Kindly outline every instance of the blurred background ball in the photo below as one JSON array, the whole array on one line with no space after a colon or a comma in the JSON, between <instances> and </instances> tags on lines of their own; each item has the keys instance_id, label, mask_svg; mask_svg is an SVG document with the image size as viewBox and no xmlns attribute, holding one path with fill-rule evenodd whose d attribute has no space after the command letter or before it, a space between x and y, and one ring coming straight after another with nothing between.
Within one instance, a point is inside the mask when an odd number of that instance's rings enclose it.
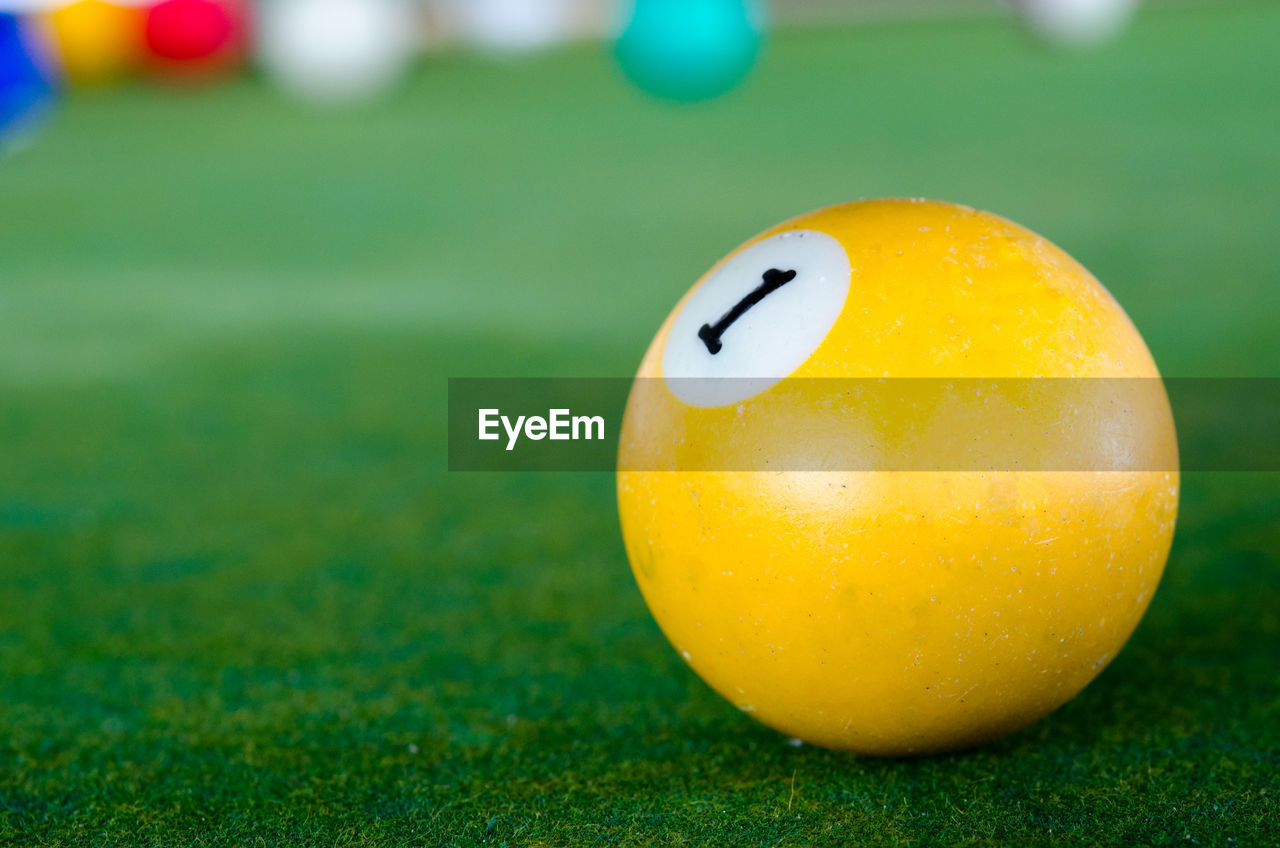
<instances>
[{"instance_id":1,"label":"blurred background ball","mask_svg":"<svg viewBox=\"0 0 1280 848\"><path fill-rule=\"evenodd\" d=\"M80 0L51 9L47 14L46 19L56 50L59 65L70 84L82 86L100 85L118 81L136 71L144 55L144 11L134 6L102 0Z\"/></svg>"},{"instance_id":2,"label":"blurred background ball","mask_svg":"<svg viewBox=\"0 0 1280 848\"><path fill-rule=\"evenodd\" d=\"M1070 47L1087 47L1105 42L1119 35L1130 21L1138 8L1138 0L1015 0L1015 7L1022 22L1032 34L1052 44Z\"/></svg>"},{"instance_id":3,"label":"blurred background ball","mask_svg":"<svg viewBox=\"0 0 1280 848\"><path fill-rule=\"evenodd\" d=\"M581 11L577 0L453 0L454 15L461 38L472 45L491 52L524 52L549 47L569 39L575 32Z\"/></svg>"},{"instance_id":4,"label":"blurred background ball","mask_svg":"<svg viewBox=\"0 0 1280 848\"><path fill-rule=\"evenodd\" d=\"M234 0L162 0L147 10L145 24L145 42L154 68L162 75L181 79L198 78L217 75L233 68L242 55L246 36L246 8Z\"/></svg>"},{"instance_id":5,"label":"blurred background ball","mask_svg":"<svg viewBox=\"0 0 1280 848\"><path fill-rule=\"evenodd\" d=\"M13 14L0 12L0 148L6 148L26 137L50 106L55 95L55 86L46 55L29 21Z\"/></svg>"},{"instance_id":6,"label":"blurred background ball","mask_svg":"<svg viewBox=\"0 0 1280 848\"><path fill-rule=\"evenodd\" d=\"M629 19L616 45L617 58L624 73L641 89L660 98L683 101L705 100L724 93L742 81L752 68L759 52L762 38L761 13L756 4L742 0L635 0Z\"/></svg>"},{"instance_id":7,"label":"blurred background ball","mask_svg":"<svg viewBox=\"0 0 1280 848\"><path fill-rule=\"evenodd\" d=\"M414 6L406 0L277 0L262 5L259 15L258 51L260 63L276 84L294 97L313 102L353 101L375 96L401 80L416 50L417 17Z\"/></svg>"}]
</instances>

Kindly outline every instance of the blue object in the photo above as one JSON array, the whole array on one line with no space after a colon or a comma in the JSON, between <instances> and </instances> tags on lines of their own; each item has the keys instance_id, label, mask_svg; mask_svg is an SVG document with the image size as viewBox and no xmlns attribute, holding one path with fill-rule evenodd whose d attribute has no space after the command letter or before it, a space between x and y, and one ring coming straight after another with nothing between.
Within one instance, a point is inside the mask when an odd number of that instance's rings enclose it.
<instances>
[{"instance_id":1,"label":"blue object","mask_svg":"<svg viewBox=\"0 0 1280 848\"><path fill-rule=\"evenodd\" d=\"M20 17L9 13L0 13L0 142L8 141L31 127L43 114L52 101L55 88L28 29Z\"/></svg>"},{"instance_id":2,"label":"blue object","mask_svg":"<svg viewBox=\"0 0 1280 848\"><path fill-rule=\"evenodd\" d=\"M726 92L744 79L753 66L760 49L762 38L758 5L750 0L635 0L629 22L616 43L616 56L625 74L640 88L660 98L682 101L706 100Z\"/></svg>"}]
</instances>

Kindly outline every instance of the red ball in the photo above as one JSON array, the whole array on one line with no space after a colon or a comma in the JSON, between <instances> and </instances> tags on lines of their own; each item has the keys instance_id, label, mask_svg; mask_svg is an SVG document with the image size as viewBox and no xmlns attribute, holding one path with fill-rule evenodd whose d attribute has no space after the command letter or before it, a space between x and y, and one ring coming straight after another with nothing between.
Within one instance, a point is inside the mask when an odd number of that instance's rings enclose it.
<instances>
[{"instance_id":1,"label":"red ball","mask_svg":"<svg viewBox=\"0 0 1280 848\"><path fill-rule=\"evenodd\" d=\"M199 76L226 70L240 57L244 41L245 22L243 8L239 3L228 0L163 0L148 9L145 27L145 39L149 51L159 69L185 76Z\"/></svg>"}]
</instances>

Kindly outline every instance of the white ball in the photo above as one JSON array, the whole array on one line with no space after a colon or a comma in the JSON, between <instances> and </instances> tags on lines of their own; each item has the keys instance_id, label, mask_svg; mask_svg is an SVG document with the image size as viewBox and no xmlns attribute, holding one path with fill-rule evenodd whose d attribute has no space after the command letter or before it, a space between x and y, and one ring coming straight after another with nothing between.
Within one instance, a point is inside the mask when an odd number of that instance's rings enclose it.
<instances>
[{"instance_id":1,"label":"white ball","mask_svg":"<svg viewBox=\"0 0 1280 848\"><path fill-rule=\"evenodd\" d=\"M575 0L455 0L457 24L464 39L484 49L501 52L519 52L548 47L568 39L574 34L580 10Z\"/></svg>"},{"instance_id":2,"label":"white ball","mask_svg":"<svg viewBox=\"0 0 1280 848\"><path fill-rule=\"evenodd\" d=\"M318 102L349 101L371 97L396 83L403 75L416 49L418 19L409 0L272 0L261 5L258 20L258 52L261 65L278 85L300 99Z\"/></svg>"},{"instance_id":3,"label":"white ball","mask_svg":"<svg viewBox=\"0 0 1280 848\"><path fill-rule=\"evenodd\" d=\"M1138 0L1016 0L1017 9L1023 21L1032 32L1054 43L1069 46L1087 46L1103 42L1118 35L1132 17L1138 7Z\"/></svg>"},{"instance_id":4,"label":"white ball","mask_svg":"<svg viewBox=\"0 0 1280 848\"><path fill-rule=\"evenodd\" d=\"M51 11L63 4L58 0L0 0L0 13L21 14L30 14Z\"/></svg>"}]
</instances>

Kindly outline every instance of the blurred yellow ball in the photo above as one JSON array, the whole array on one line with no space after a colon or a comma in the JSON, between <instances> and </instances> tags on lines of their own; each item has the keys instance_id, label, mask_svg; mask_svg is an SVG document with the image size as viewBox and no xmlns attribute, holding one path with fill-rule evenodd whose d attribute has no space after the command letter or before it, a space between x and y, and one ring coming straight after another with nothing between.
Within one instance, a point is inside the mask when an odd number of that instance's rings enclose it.
<instances>
[{"instance_id":1,"label":"blurred yellow ball","mask_svg":"<svg viewBox=\"0 0 1280 848\"><path fill-rule=\"evenodd\" d=\"M47 13L46 17L63 71L72 84L84 86L99 85L114 82L126 77L140 66L144 53L144 35L145 11L139 8L120 5L102 0L78 0Z\"/></svg>"},{"instance_id":2,"label":"blurred yellow ball","mask_svg":"<svg viewBox=\"0 0 1280 848\"><path fill-rule=\"evenodd\" d=\"M973 746L1022 728L1071 699L1115 657L1141 618L1161 577L1174 530L1179 492L1176 433L1156 367L1138 332L1114 299L1084 268L1042 237L995 215L937 201L879 200L829 207L786 222L750 240L704 276L661 327L640 366L622 429L617 488L624 540L636 579L659 626L694 670L729 701L771 727L814 744L873 755L914 755ZM903 448L909 434L964 424L956 420L921 421L897 407L883 415L823 395L826 378L1147 378L1155 393L1147 403L1086 406L1074 412L1089 433L1124 432L1140 447L1141 464L1124 470L885 471L852 452L850 431ZM1073 446L1087 467L1106 467L1112 446L1086 439ZM1051 434L1016 446L1030 461L1058 446ZM777 287L734 317L739 298L769 283L769 270ZM821 472L786 468L787 456L820 458ZM762 456L778 458L777 471L752 470Z\"/></svg>"}]
</instances>

